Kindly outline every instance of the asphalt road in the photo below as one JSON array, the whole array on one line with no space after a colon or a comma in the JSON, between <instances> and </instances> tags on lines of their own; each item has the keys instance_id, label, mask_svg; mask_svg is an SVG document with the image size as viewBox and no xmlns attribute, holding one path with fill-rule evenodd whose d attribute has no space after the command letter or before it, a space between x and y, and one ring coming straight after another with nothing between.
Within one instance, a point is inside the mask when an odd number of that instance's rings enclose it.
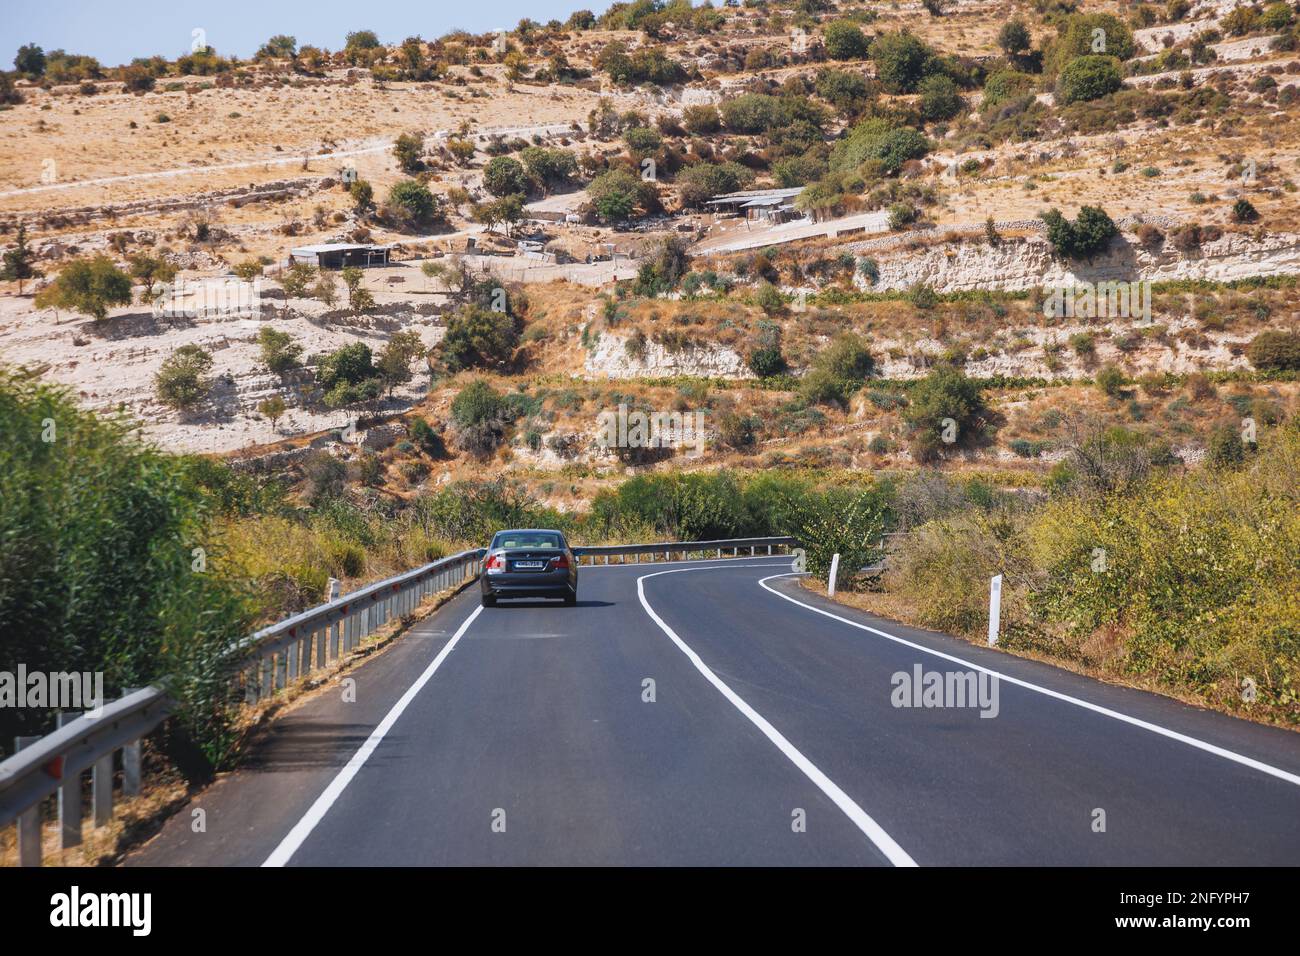
<instances>
[{"instance_id":1,"label":"asphalt road","mask_svg":"<svg viewBox=\"0 0 1300 956\"><path fill-rule=\"evenodd\" d=\"M1295 865L1300 862L1300 734L1250 724L834 605L797 588L786 559L583 568L578 607L525 601L482 610L472 588L354 672L355 702L336 686L282 718L253 762L214 784L126 861L136 865L307 865L328 866L482 864L707 865ZM926 672L976 675L988 697L927 707L898 684Z\"/></svg>"}]
</instances>

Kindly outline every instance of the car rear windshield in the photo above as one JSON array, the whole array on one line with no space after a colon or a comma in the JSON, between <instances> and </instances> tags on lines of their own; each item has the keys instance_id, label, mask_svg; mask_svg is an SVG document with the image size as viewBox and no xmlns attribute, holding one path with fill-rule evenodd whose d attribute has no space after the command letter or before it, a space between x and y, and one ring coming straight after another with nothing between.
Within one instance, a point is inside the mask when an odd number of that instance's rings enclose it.
<instances>
[{"instance_id":1,"label":"car rear windshield","mask_svg":"<svg viewBox=\"0 0 1300 956\"><path fill-rule=\"evenodd\" d=\"M553 550L559 550L563 548L561 537L557 533L537 532L504 532L497 535L493 547L502 549Z\"/></svg>"}]
</instances>

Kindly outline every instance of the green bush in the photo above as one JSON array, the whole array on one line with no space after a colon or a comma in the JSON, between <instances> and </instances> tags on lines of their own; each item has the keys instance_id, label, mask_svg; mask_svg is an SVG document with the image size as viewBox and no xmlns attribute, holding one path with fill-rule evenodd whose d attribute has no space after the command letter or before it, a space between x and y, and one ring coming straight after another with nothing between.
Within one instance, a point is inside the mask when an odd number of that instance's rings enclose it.
<instances>
[{"instance_id":1,"label":"green bush","mask_svg":"<svg viewBox=\"0 0 1300 956\"><path fill-rule=\"evenodd\" d=\"M918 106L922 119L930 122L950 119L955 116L962 110L964 103L953 80L946 75L936 74L927 77L920 82L919 89L921 96Z\"/></svg>"},{"instance_id":2,"label":"green bush","mask_svg":"<svg viewBox=\"0 0 1300 956\"><path fill-rule=\"evenodd\" d=\"M783 374L788 366L780 347L776 345L759 347L751 352L747 363L750 369L757 377L768 377Z\"/></svg>"},{"instance_id":3,"label":"green bush","mask_svg":"<svg viewBox=\"0 0 1300 956\"><path fill-rule=\"evenodd\" d=\"M1035 81L1031 75L1011 69L1005 69L991 74L985 82L981 104L981 109L994 107L1004 102L1023 96L1032 90Z\"/></svg>"},{"instance_id":4,"label":"green bush","mask_svg":"<svg viewBox=\"0 0 1300 956\"><path fill-rule=\"evenodd\" d=\"M823 32L826 53L831 59L840 60L861 59L867 54L869 41L857 25L849 20L836 20L827 25Z\"/></svg>"},{"instance_id":5,"label":"green bush","mask_svg":"<svg viewBox=\"0 0 1300 956\"><path fill-rule=\"evenodd\" d=\"M1062 70L1058 78L1056 91L1059 102L1063 105L1094 100L1117 91L1123 84L1118 60L1111 56L1089 55L1075 58Z\"/></svg>"},{"instance_id":6,"label":"green bush","mask_svg":"<svg viewBox=\"0 0 1300 956\"><path fill-rule=\"evenodd\" d=\"M1053 254L1060 258L1069 260L1088 258L1105 249L1112 239L1119 231L1111 218L1100 207L1082 206L1075 222L1070 222L1055 208L1039 215L1047 227L1047 237L1052 246Z\"/></svg>"},{"instance_id":7,"label":"green bush","mask_svg":"<svg viewBox=\"0 0 1300 956\"><path fill-rule=\"evenodd\" d=\"M499 368L509 364L519 343L519 321L507 313L494 311L477 304L470 304L460 309L447 320L445 335L438 347L444 367L452 372L470 368Z\"/></svg>"},{"instance_id":8,"label":"green bush","mask_svg":"<svg viewBox=\"0 0 1300 956\"><path fill-rule=\"evenodd\" d=\"M907 31L883 34L872 43L870 50L871 58L876 64L878 76L885 90L893 94L914 93L923 78L931 69L934 59L934 53L924 42Z\"/></svg>"},{"instance_id":9,"label":"green bush","mask_svg":"<svg viewBox=\"0 0 1300 956\"><path fill-rule=\"evenodd\" d=\"M653 184L645 181L627 169L619 167L598 175L587 188L594 209L599 217L606 222L620 221L632 218L639 212L643 213L654 210L658 204L657 193Z\"/></svg>"},{"instance_id":10,"label":"green bush","mask_svg":"<svg viewBox=\"0 0 1300 956\"><path fill-rule=\"evenodd\" d=\"M836 143L830 154L831 170L850 171L856 169L868 160L878 160L882 172L895 175L907 160L923 158L930 150L931 144L922 133L909 126L897 126L888 119L877 117L863 122L854 127L845 138Z\"/></svg>"},{"instance_id":11,"label":"green bush","mask_svg":"<svg viewBox=\"0 0 1300 956\"><path fill-rule=\"evenodd\" d=\"M842 332L817 354L809 370L800 381L799 392L802 399L810 403L846 403L874 370L874 359L865 340L852 332Z\"/></svg>"},{"instance_id":12,"label":"green bush","mask_svg":"<svg viewBox=\"0 0 1300 956\"><path fill-rule=\"evenodd\" d=\"M737 191L747 187L753 182L754 173L745 167L733 162L720 164L706 163L695 164L682 171L676 178L682 205L688 207L698 206L714 196Z\"/></svg>"},{"instance_id":13,"label":"green bush","mask_svg":"<svg viewBox=\"0 0 1300 956\"><path fill-rule=\"evenodd\" d=\"M528 193L528 177L523 165L513 158L506 156L498 156L489 161L484 170L483 179L484 188L495 197Z\"/></svg>"},{"instance_id":14,"label":"green bush","mask_svg":"<svg viewBox=\"0 0 1300 956\"><path fill-rule=\"evenodd\" d=\"M413 179L400 181L392 186L388 194L387 205L398 213L400 218L408 218L413 223L419 225L427 224L441 218L440 203L423 183Z\"/></svg>"},{"instance_id":15,"label":"green bush","mask_svg":"<svg viewBox=\"0 0 1300 956\"><path fill-rule=\"evenodd\" d=\"M1117 398L1123 397L1125 392L1126 378L1121 370L1114 365L1107 365L1099 371L1096 377L1096 383L1099 389L1108 397Z\"/></svg>"},{"instance_id":16,"label":"green bush","mask_svg":"<svg viewBox=\"0 0 1300 956\"><path fill-rule=\"evenodd\" d=\"M913 457L922 462L934 459L946 446L967 445L983 432L986 408L979 383L967 377L961 369L949 364L940 364L910 390L909 405L903 410L903 419L911 430Z\"/></svg>"},{"instance_id":17,"label":"green bush","mask_svg":"<svg viewBox=\"0 0 1300 956\"><path fill-rule=\"evenodd\" d=\"M286 372L300 365L302 346L294 341L290 334L266 325L259 330L258 339L262 361L270 372L278 374Z\"/></svg>"},{"instance_id":18,"label":"green bush","mask_svg":"<svg viewBox=\"0 0 1300 956\"><path fill-rule=\"evenodd\" d=\"M155 376L155 392L158 400L169 407L177 409L188 409L195 405L207 394L210 385L203 378L211 369L213 361L210 354L196 344L179 346L161 365Z\"/></svg>"},{"instance_id":19,"label":"green bush","mask_svg":"<svg viewBox=\"0 0 1300 956\"><path fill-rule=\"evenodd\" d=\"M1253 366L1262 371L1300 371L1300 333L1277 330L1266 330L1256 335L1247 346L1246 355Z\"/></svg>"}]
</instances>

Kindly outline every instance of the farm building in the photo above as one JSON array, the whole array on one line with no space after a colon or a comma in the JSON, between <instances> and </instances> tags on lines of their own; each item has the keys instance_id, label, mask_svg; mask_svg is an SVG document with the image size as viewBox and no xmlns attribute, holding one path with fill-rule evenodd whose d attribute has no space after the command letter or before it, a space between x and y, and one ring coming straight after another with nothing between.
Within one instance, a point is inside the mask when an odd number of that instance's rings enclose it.
<instances>
[{"instance_id":1,"label":"farm building","mask_svg":"<svg viewBox=\"0 0 1300 956\"><path fill-rule=\"evenodd\" d=\"M794 200L803 188L789 188L740 191L721 195L707 201L705 205L718 212L744 215L748 219L775 224L784 222L795 217Z\"/></svg>"},{"instance_id":2,"label":"farm building","mask_svg":"<svg viewBox=\"0 0 1300 956\"><path fill-rule=\"evenodd\" d=\"M389 260L390 246L363 244L330 243L298 247L290 250L290 263L304 263L326 269L338 269L354 266L386 265Z\"/></svg>"}]
</instances>

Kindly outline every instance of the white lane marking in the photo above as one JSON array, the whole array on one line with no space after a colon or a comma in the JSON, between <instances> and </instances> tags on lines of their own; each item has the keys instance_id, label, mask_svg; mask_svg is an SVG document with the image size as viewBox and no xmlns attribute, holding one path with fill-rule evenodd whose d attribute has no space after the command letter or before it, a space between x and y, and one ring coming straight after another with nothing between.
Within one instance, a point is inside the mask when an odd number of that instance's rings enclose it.
<instances>
[{"instance_id":1,"label":"white lane marking","mask_svg":"<svg viewBox=\"0 0 1300 956\"><path fill-rule=\"evenodd\" d=\"M378 746L401 715L440 666L483 609L480 605L467 618L431 663L392 708L372 733L262 865L264 867L282 867L286 865Z\"/></svg>"},{"instance_id":2,"label":"white lane marking","mask_svg":"<svg viewBox=\"0 0 1300 956\"><path fill-rule=\"evenodd\" d=\"M651 618L678 647L709 682L748 719L856 825L893 865L903 867L916 867L916 863L870 815L817 767L771 724L718 677L684 641L663 621L646 600L643 584L646 578L667 574L698 570L697 568L681 568L643 575L637 579L637 590L640 603Z\"/></svg>"},{"instance_id":3,"label":"white lane marking","mask_svg":"<svg viewBox=\"0 0 1300 956\"><path fill-rule=\"evenodd\" d=\"M771 593L803 608L920 651L961 665L966 668L986 673L1010 683L1161 735L1296 785L1300 785L1300 776L1207 742L1063 693L1020 679L936 650L816 607L779 592L765 583L771 579L793 575L795 571L782 574L772 575L759 580L759 585Z\"/></svg>"}]
</instances>

